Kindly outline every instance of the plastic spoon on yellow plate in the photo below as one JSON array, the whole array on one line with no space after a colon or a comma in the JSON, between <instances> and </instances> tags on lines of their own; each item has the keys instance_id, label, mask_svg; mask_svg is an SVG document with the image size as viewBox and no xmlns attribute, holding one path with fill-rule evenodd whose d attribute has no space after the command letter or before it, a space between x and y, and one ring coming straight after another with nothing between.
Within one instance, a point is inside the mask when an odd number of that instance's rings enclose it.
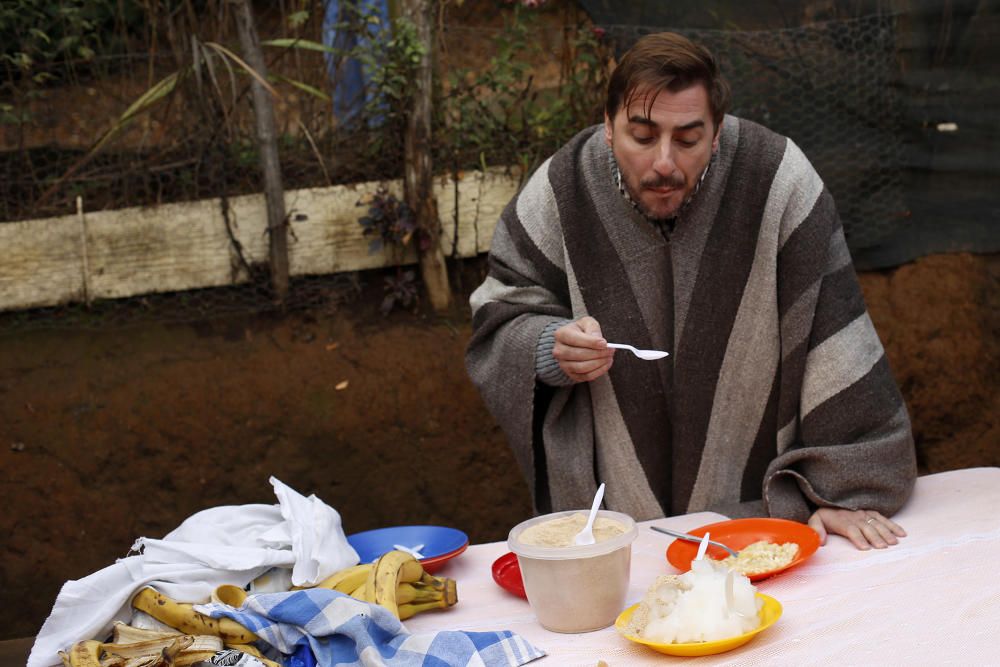
<instances>
[{"instance_id":1,"label":"plastic spoon on yellow plate","mask_svg":"<svg viewBox=\"0 0 1000 667\"><path fill-rule=\"evenodd\" d=\"M698 550L696 556L694 560L702 560L707 550L710 540L710 533L706 532L701 541L699 545Z\"/></svg>"}]
</instances>

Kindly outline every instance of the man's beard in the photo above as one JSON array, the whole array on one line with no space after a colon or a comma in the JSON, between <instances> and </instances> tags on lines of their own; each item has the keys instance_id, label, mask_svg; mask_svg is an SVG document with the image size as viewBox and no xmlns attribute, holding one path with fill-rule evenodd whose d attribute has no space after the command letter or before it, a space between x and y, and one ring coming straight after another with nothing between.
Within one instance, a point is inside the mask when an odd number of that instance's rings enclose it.
<instances>
[{"instance_id":1,"label":"man's beard","mask_svg":"<svg viewBox=\"0 0 1000 667\"><path fill-rule=\"evenodd\" d=\"M682 175L676 176L672 174L666 177L658 175L639 182L640 192L635 192L628 180L623 178L623 183L630 197L641 214L652 220L666 220L674 217L688 200L690 194L685 194L680 204L673 210L665 214L657 214L650 210L643 202L640 196L642 189L649 188L659 188L668 187L682 191L686 184L686 180Z\"/></svg>"}]
</instances>

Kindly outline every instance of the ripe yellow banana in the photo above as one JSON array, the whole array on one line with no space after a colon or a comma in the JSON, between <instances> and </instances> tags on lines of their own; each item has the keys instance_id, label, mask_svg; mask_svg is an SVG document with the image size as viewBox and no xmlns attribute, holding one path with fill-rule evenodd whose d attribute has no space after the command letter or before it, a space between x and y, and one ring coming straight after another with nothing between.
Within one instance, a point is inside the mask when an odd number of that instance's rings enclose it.
<instances>
[{"instance_id":1,"label":"ripe yellow banana","mask_svg":"<svg viewBox=\"0 0 1000 667\"><path fill-rule=\"evenodd\" d=\"M439 590L445 591L447 579L436 577L425 571L421 576L419 583L422 586Z\"/></svg>"},{"instance_id":2,"label":"ripe yellow banana","mask_svg":"<svg viewBox=\"0 0 1000 667\"><path fill-rule=\"evenodd\" d=\"M432 589L440 592L441 597L451 606L457 603L457 586L455 580L442 577L437 577L425 572L422 576L420 581L413 585L419 587Z\"/></svg>"},{"instance_id":3,"label":"ripe yellow banana","mask_svg":"<svg viewBox=\"0 0 1000 667\"><path fill-rule=\"evenodd\" d=\"M400 583L397 592L397 603L399 611L399 619L404 620L418 613L433 609L449 607L457 603L457 585L454 579L435 577L425 572L420 581L412 583Z\"/></svg>"},{"instance_id":4,"label":"ripe yellow banana","mask_svg":"<svg viewBox=\"0 0 1000 667\"><path fill-rule=\"evenodd\" d=\"M434 588L421 586L419 583L409 583L403 582L398 585L396 593L396 601L397 605L416 602L425 602L442 599L443 597L443 592Z\"/></svg>"},{"instance_id":5,"label":"ripe yellow banana","mask_svg":"<svg viewBox=\"0 0 1000 667\"><path fill-rule=\"evenodd\" d=\"M179 603L151 588L145 587L132 599L132 606L152 616L156 619L187 634L210 634L219 636L227 643L247 644L259 638L254 633L235 621L225 618L215 619L195 611L192 604Z\"/></svg>"},{"instance_id":6,"label":"ripe yellow banana","mask_svg":"<svg viewBox=\"0 0 1000 667\"><path fill-rule=\"evenodd\" d=\"M317 584L315 587L333 589L346 594L349 594L359 586L364 583L368 575L369 571L373 569L373 563L368 563L352 566L336 572Z\"/></svg>"},{"instance_id":7,"label":"ripe yellow banana","mask_svg":"<svg viewBox=\"0 0 1000 667\"><path fill-rule=\"evenodd\" d=\"M379 557L366 579L364 594L365 599L385 607L398 618L398 610L396 600L397 589L400 583L411 583L420 580L423 573L423 568L413 555L399 550L392 550Z\"/></svg>"},{"instance_id":8,"label":"ripe yellow banana","mask_svg":"<svg viewBox=\"0 0 1000 667\"><path fill-rule=\"evenodd\" d=\"M101 667L100 657L102 652L102 642L95 640L85 640L76 643L71 647L69 652L60 651L59 656L64 665L68 665L71 667Z\"/></svg>"},{"instance_id":9,"label":"ripe yellow banana","mask_svg":"<svg viewBox=\"0 0 1000 667\"><path fill-rule=\"evenodd\" d=\"M440 598L435 600L417 603L406 603L398 605L398 616L400 620L405 620L421 612L439 608L445 608L449 606L444 598Z\"/></svg>"},{"instance_id":10,"label":"ripe yellow banana","mask_svg":"<svg viewBox=\"0 0 1000 667\"><path fill-rule=\"evenodd\" d=\"M444 578L445 586L445 593L444 598L446 603L450 606L457 604L458 600L457 591L457 583L454 579Z\"/></svg>"},{"instance_id":11,"label":"ripe yellow banana","mask_svg":"<svg viewBox=\"0 0 1000 667\"><path fill-rule=\"evenodd\" d=\"M373 600L369 600L366 596L367 592L367 582L362 582L359 586L350 592L350 596L356 599L363 601L369 602L373 602Z\"/></svg>"},{"instance_id":12,"label":"ripe yellow banana","mask_svg":"<svg viewBox=\"0 0 1000 667\"><path fill-rule=\"evenodd\" d=\"M224 584L217 587L211 594L211 601L224 604L234 608L240 608L248 595L245 589L238 586L229 584Z\"/></svg>"}]
</instances>

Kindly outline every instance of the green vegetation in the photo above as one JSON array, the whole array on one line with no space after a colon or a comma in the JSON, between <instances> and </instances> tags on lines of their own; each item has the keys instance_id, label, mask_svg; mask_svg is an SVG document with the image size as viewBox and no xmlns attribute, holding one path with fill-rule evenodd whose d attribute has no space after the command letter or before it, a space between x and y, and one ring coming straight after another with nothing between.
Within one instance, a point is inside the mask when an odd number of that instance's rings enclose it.
<instances>
[{"instance_id":1,"label":"green vegetation","mask_svg":"<svg viewBox=\"0 0 1000 667\"><path fill-rule=\"evenodd\" d=\"M552 59L554 54L544 54L537 38L539 23L536 13L515 5L495 41L495 52L486 68L475 70L467 68L455 69L447 73L446 91L436 108L440 111L435 130L437 154L440 160L456 169L492 165L518 165L526 175L578 131L601 120L604 89L609 68L610 50L601 40L601 33L586 25L564 26L563 63L559 85L542 89L532 75L533 67Z\"/></svg>"},{"instance_id":2,"label":"green vegetation","mask_svg":"<svg viewBox=\"0 0 1000 667\"><path fill-rule=\"evenodd\" d=\"M27 75L39 83L58 78L65 68L56 68L51 71L46 66L57 62L74 64L78 71L94 63L97 57L124 53L129 36L139 33L146 24L141 6L134 1L118 0L4 0L0 5L0 61L4 66L4 79Z\"/></svg>"},{"instance_id":3,"label":"green vegetation","mask_svg":"<svg viewBox=\"0 0 1000 667\"><path fill-rule=\"evenodd\" d=\"M258 191L257 154L247 92L253 76L241 61L230 14L221 0L8 0L0 4L0 127L8 143L0 148L0 193L4 198L0 219L12 220L61 214L74 208L74 195L82 194L89 208L117 208ZM444 1L438 31L465 30L473 47L464 53L436 52L432 157L437 171L454 174L496 166L515 166L525 176L578 130L601 120L601 101L612 50L578 11L567 11L558 24L554 8L531 9L497 0L491 11L505 19L502 27L449 22L457 0ZM259 3L261 32L270 74L265 85L275 93L279 108L280 157L287 189L364 181L386 181L402 177L405 116L410 100L414 67L425 51L410 23L397 16L388 27L366 0L336 28L348 31L350 37L330 47L322 0L298 0L275 4ZM359 112L354 118L338 118L333 100L340 64L351 60L362 66L366 87ZM81 114L79 84L86 82L96 104ZM40 132L37 123L59 128L57 133ZM57 143L72 135L73 145Z\"/></svg>"}]
</instances>

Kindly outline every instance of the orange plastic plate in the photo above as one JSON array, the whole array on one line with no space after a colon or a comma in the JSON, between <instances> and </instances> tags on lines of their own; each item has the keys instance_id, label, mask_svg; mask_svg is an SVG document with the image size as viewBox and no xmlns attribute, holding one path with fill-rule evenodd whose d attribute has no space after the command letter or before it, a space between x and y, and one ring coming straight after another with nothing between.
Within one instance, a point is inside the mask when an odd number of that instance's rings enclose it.
<instances>
[{"instance_id":1,"label":"orange plastic plate","mask_svg":"<svg viewBox=\"0 0 1000 667\"><path fill-rule=\"evenodd\" d=\"M787 566L748 577L752 581L759 581L794 567L809 558L818 548L820 544L819 535L807 525L789 520L773 518L749 518L729 520L703 526L686 532L697 537L701 537L710 532L710 539L739 550L757 541L766 541L778 544L793 542L799 545L798 555ZM666 550L666 557L669 563L682 572L688 571L700 545L677 538ZM725 559L729 554L720 548L709 546L706 553L707 557L719 560Z\"/></svg>"}]
</instances>

